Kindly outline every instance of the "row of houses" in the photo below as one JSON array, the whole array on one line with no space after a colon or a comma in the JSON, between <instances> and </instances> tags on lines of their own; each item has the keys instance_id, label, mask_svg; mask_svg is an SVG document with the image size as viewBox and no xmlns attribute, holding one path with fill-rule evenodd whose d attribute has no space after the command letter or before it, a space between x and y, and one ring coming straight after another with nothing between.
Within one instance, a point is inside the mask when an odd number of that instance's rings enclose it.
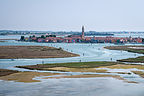
<instances>
[{"instance_id":1,"label":"row of houses","mask_svg":"<svg viewBox=\"0 0 144 96\"><path fill-rule=\"evenodd\" d=\"M42 37L44 38L38 37L27 37L19 39L22 41L33 42L39 42L54 43L144 43L144 39L143 38L139 38L125 37L110 37L112 36L106 37L86 37L82 38L81 36L73 36L75 35L68 37Z\"/></svg>"}]
</instances>

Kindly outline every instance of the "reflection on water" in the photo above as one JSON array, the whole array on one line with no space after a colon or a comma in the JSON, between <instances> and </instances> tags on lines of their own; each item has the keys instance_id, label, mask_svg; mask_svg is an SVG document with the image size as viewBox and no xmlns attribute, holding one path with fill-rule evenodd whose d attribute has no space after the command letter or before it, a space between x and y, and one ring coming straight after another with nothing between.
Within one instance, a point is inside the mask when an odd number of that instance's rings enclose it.
<instances>
[{"instance_id":1,"label":"reflection on water","mask_svg":"<svg viewBox=\"0 0 144 96\"><path fill-rule=\"evenodd\" d=\"M113 78L103 77L104 78L99 77L99 78L79 78L71 79L73 78L51 79L42 79L41 78L42 82L32 83L24 83L8 81L0 81L0 96L143 96L144 94L144 84L143 82L136 84L123 82L122 80L118 80ZM137 54L124 51L120 51L104 49L103 47L106 46L113 46L113 44L76 44L72 43L72 44L62 43L58 43L58 44L54 43L50 44L51 43L39 43L19 42L11 40L7 42L0 42L0 45L35 45L46 46L61 47L65 50L67 51L76 53L81 55L80 57L60 58L37 59L16 59L13 61L10 59L0 59L0 68L14 69L13 66L28 65L39 64L43 61L46 63L50 63L71 62L79 62L80 60L84 62L87 61L111 61L110 57L111 58L113 58L112 61L117 61L115 60L122 59L132 57L142 56L142 54ZM127 76L129 75L122 75L126 78L132 78ZM26 71L26 69L20 69L18 70L25 71ZM79 73L68 73L71 74L81 74ZM83 55L84 52L84 57ZM113 71L115 70L110 70Z\"/></svg>"},{"instance_id":2,"label":"reflection on water","mask_svg":"<svg viewBox=\"0 0 144 96\"><path fill-rule=\"evenodd\" d=\"M144 92L144 86L137 84L133 84L125 83L119 80L117 80L113 78L88 78L82 79L51 79L43 80L43 82L26 84L22 83L13 82L9 82L3 83L6 81L0 82L0 84L2 87L1 91L0 89L0 94L6 96L143 96ZM9 83L9 88L8 86Z\"/></svg>"}]
</instances>

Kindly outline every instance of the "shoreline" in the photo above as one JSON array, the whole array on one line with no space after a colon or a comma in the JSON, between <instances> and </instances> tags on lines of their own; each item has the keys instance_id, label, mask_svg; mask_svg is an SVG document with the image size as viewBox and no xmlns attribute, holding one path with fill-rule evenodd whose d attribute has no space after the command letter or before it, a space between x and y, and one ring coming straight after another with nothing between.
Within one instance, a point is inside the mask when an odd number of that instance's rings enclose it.
<instances>
[{"instance_id":1,"label":"shoreline","mask_svg":"<svg viewBox=\"0 0 144 96\"><path fill-rule=\"evenodd\" d=\"M143 50L144 46L136 46L131 45L127 46L111 46L103 47L110 50L119 50L126 51L134 53L144 54L144 48ZM140 56L135 58L130 58L118 60L116 61L123 62L136 63L144 63L144 56ZM140 49L139 50L139 48L140 48Z\"/></svg>"},{"instance_id":2,"label":"shoreline","mask_svg":"<svg viewBox=\"0 0 144 96\"><path fill-rule=\"evenodd\" d=\"M50 71L67 72L80 72L82 73L78 75L74 74L69 76L69 75L60 76L56 77L48 77L45 79L56 78L54 79L67 78L88 78L105 77L110 77L125 81L129 83L138 83L134 81L129 81L122 77L121 78L121 74L124 74L131 75L131 73L137 74L143 78L144 74L143 72L138 72L141 70L143 70L144 68L144 66L142 65L135 65L129 64L125 65L124 63L120 62L116 62L100 61L96 61L94 62L79 62L61 63L43 64L32 65L22 66L15 66L18 68L22 68L32 70L37 70ZM61 73L54 73L46 74L42 72L31 72L27 71L29 72L20 72L9 74L5 76L0 77L1 80L10 80L18 82L40 82L40 80L34 80L31 78L34 78L36 76L43 76L56 75L54 74L58 75ZM133 71L133 70L129 72L124 72L126 71L120 72L110 72L106 69L131 69L135 68L139 70L139 71ZM28 81L26 80L22 77L20 76L31 76L29 77L25 77L28 78ZM49 50L59 50L58 48L51 47L49 48L53 48ZM92 72L89 74L83 74L83 72ZM117 73L114 75L110 75L110 73ZM125 49L126 52L127 46L123 46ZM137 49L133 49L134 53ZM114 50L119 50L117 46L116 45L117 49ZM46 49L39 49L42 50L48 50ZM121 48L121 46L120 45L121 50L125 50ZM30 47L34 47L32 46L27 46ZM97 73L101 73L102 74L97 74ZM14 47L18 47L20 46L16 46ZM41 46L37 46L35 47L39 47ZM42 46L45 47L47 46ZM113 50L115 49L110 49ZM139 52L138 50L137 52ZM106 73L108 74L105 74Z\"/></svg>"},{"instance_id":3,"label":"shoreline","mask_svg":"<svg viewBox=\"0 0 144 96\"><path fill-rule=\"evenodd\" d=\"M76 62L62 63L58 63L44 64L31 65L23 66L15 66L18 68L23 68L33 70L39 70L52 71L56 71L58 70L49 69L51 68L60 67L75 68L80 68L78 69L87 68L94 68L102 66L108 66L115 65L119 62L113 62L101 61L97 61L95 62ZM122 64L124 63L119 63Z\"/></svg>"},{"instance_id":4,"label":"shoreline","mask_svg":"<svg viewBox=\"0 0 144 96\"><path fill-rule=\"evenodd\" d=\"M36 82L40 82L40 80L36 80L34 79L35 77L48 76L61 75L60 73L55 73L41 72L33 72L27 71L25 72L12 70L4 69L0 69L0 80L11 81L20 82L29 83Z\"/></svg>"},{"instance_id":5,"label":"shoreline","mask_svg":"<svg viewBox=\"0 0 144 96\"><path fill-rule=\"evenodd\" d=\"M51 47L45 46L0 46L0 59L30 59L37 58L35 59L40 58L59 58L72 57L81 56L79 55L74 53L68 52L60 48Z\"/></svg>"},{"instance_id":6,"label":"shoreline","mask_svg":"<svg viewBox=\"0 0 144 96\"><path fill-rule=\"evenodd\" d=\"M50 71L65 72L63 73L68 74L67 72L73 72L71 73L80 72L80 74L75 74L67 75L56 77L44 77L44 79L53 79L70 78L89 78L106 77L110 77L115 78L119 80L121 80L128 83L137 83L139 82L135 81L128 80L121 75L133 76L131 75L136 74L142 77L143 79L144 73L138 74L140 73L137 73L133 70L130 69L137 68L135 69L139 70L139 71L144 69L144 66L142 65L136 65L128 64L126 65L120 62L103 62L99 61L101 62L79 62L67 63L63 63L47 64L39 64L35 65L21 66L16 66L17 68L21 68L33 70L37 70ZM108 69L112 70L119 69L128 70L132 70L128 72L126 71L108 71Z\"/></svg>"},{"instance_id":7,"label":"shoreline","mask_svg":"<svg viewBox=\"0 0 144 96\"><path fill-rule=\"evenodd\" d=\"M121 80L128 83L139 83L135 81L128 80L120 75L132 75L131 72L140 76L143 78L144 78L144 72L138 72L144 69L144 66L142 65L130 65L132 64L126 65L120 62L103 62L101 61L97 62L82 62L64 63L46 64L29 65L25 66L15 66L18 68L23 68L33 70L37 70L54 71L58 71L55 73L43 72L34 72L28 71L24 72L18 71L15 73L10 74L3 76L0 77L0 80L12 81L19 82L29 83L36 82L40 82L43 79L53 79L70 78L90 78L107 77L111 77L116 79ZM111 72L107 70L109 69L113 70L114 69L132 69L135 68L139 70L137 71L132 70L129 72L124 72L126 71L121 72L117 71L118 72L111 71ZM76 72L80 72L80 74L74 74L68 73L66 72L71 72L75 73ZM37 77L41 79L41 80L38 80L34 78ZM65 72L63 73L57 73L58 72ZM83 73L84 72L86 73ZM55 76L56 75L58 76ZM42 76L44 77L41 77Z\"/></svg>"}]
</instances>

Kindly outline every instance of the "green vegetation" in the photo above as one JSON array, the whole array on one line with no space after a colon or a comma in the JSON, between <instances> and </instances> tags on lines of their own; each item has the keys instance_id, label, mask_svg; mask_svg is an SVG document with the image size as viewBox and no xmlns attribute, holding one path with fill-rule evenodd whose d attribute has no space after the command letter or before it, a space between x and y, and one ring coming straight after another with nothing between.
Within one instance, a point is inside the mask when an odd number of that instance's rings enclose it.
<instances>
[{"instance_id":1,"label":"green vegetation","mask_svg":"<svg viewBox=\"0 0 144 96\"><path fill-rule=\"evenodd\" d=\"M131 62L140 63L144 63L144 56L139 56L141 57L133 58L131 58L119 60L116 61L125 62Z\"/></svg>"},{"instance_id":2,"label":"green vegetation","mask_svg":"<svg viewBox=\"0 0 144 96\"><path fill-rule=\"evenodd\" d=\"M46 37L56 37L56 35L46 35Z\"/></svg>"},{"instance_id":3,"label":"green vegetation","mask_svg":"<svg viewBox=\"0 0 144 96\"><path fill-rule=\"evenodd\" d=\"M45 39L45 36L43 35L41 35L41 38Z\"/></svg>"},{"instance_id":4,"label":"green vegetation","mask_svg":"<svg viewBox=\"0 0 144 96\"><path fill-rule=\"evenodd\" d=\"M112 50L124 50L125 51L137 53L144 54L144 49L139 49L139 47L142 48L144 48L144 46L106 46L108 47L104 47L104 48ZM141 57L133 58L131 58L119 60L116 61L125 62L133 62L140 63L144 63L144 56L139 56ZM133 47L134 47L134 48L133 49Z\"/></svg>"},{"instance_id":5,"label":"green vegetation","mask_svg":"<svg viewBox=\"0 0 144 96\"><path fill-rule=\"evenodd\" d=\"M19 68L24 68L33 70L37 69L35 70L51 70L56 71L58 70L51 69L49 68L59 67L74 68L80 68L78 69L83 68L96 68L102 66L109 66L119 64L116 62L111 62L100 61L96 62L76 62L66 63L62 63L48 64L39 64L35 65L21 66L15 66Z\"/></svg>"},{"instance_id":6,"label":"green vegetation","mask_svg":"<svg viewBox=\"0 0 144 96\"><path fill-rule=\"evenodd\" d=\"M24 41L24 38L26 37L23 36L22 35L20 40Z\"/></svg>"},{"instance_id":7,"label":"green vegetation","mask_svg":"<svg viewBox=\"0 0 144 96\"><path fill-rule=\"evenodd\" d=\"M117 64L117 62L110 62L102 61L98 61L96 62L74 62L66 63L62 63L48 64L44 64L44 66L55 67L62 67L75 68L93 68L101 66L109 66Z\"/></svg>"},{"instance_id":8,"label":"green vegetation","mask_svg":"<svg viewBox=\"0 0 144 96\"><path fill-rule=\"evenodd\" d=\"M112 50L122 50L135 53L139 53L144 54L144 49L135 49L131 47L144 47L144 46L106 46L108 47L104 47L104 48Z\"/></svg>"}]
</instances>

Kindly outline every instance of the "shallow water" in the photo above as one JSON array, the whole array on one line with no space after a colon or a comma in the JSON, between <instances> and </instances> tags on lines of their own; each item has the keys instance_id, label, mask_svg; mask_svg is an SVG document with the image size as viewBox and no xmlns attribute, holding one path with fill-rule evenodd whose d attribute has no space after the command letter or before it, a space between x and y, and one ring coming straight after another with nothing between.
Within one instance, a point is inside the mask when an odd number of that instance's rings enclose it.
<instances>
[{"instance_id":1,"label":"shallow water","mask_svg":"<svg viewBox=\"0 0 144 96\"><path fill-rule=\"evenodd\" d=\"M64 50L75 53L80 54L80 57L76 57L60 58L54 58L36 59L14 59L14 61L13 61L10 59L0 59L0 68L9 68L15 66L26 65L41 64L43 60L44 62L45 63L55 63L72 62L80 62L81 59L81 62L96 61L111 61L111 57L113 62L119 59L132 58L139 56L143 56L143 54L132 53L125 51L111 50L105 49L102 47L107 46L115 46L112 44L88 44L70 43L43 43L25 42L20 42L12 40L11 40L7 42L0 42L1 47L2 46L7 45L32 45L49 46L58 47L62 47L63 49ZM83 55L84 53L84 57Z\"/></svg>"},{"instance_id":2,"label":"shallow water","mask_svg":"<svg viewBox=\"0 0 144 96\"><path fill-rule=\"evenodd\" d=\"M112 78L104 78L100 77L102 78L89 78L81 79L83 78L75 79L51 79L43 80L42 82L25 84L26 83L11 82L1 81L0 84L2 86L0 91L0 95L5 96L143 96L144 94L144 87L143 85L135 84L125 83L119 80Z\"/></svg>"},{"instance_id":3,"label":"shallow water","mask_svg":"<svg viewBox=\"0 0 144 96\"><path fill-rule=\"evenodd\" d=\"M73 78L52 79L48 79L36 78L34 79L39 79L43 82L31 83L27 83L8 81L0 81L0 96L144 96L144 82L142 82L143 79L135 75L130 75L125 74L121 75L128 79L133 81L137 81L141 82L137 84L131 83L127 83L123 81L108 77L88 78L77 78L71 79ZM70 52L72 51L73 52L81 55L80 57L60 58L37 59L16 59L12 62L11 59L0 59L0 68L13 69L13 70L28 71L30 71L26 69L14 68L14 66L27 65L41 64L43 60L46 63L51 63L72 62L79 62L80 60L84 62L87 61L111 61L111 57L113 62L119 59L132 58L132 57L143 56L142 54L130 53L131 52L112 50L105 49L102 47L107 46L115 46L112 44L81 44L69 43L71 44L65 43L41 43L19 42L12 40L8 40L8 42L0 42L0 45L35 45L46 46L61 47L65 50ZM66 74L80 74L82 73L70 72ZM119 70L108 70L111 71L121 71ZM31 70L34 71L38 71L36 70ZM83 55L84 52L84 57ZM122 70L125 71L127 70Z\"/></svg>"}]
</instances>

